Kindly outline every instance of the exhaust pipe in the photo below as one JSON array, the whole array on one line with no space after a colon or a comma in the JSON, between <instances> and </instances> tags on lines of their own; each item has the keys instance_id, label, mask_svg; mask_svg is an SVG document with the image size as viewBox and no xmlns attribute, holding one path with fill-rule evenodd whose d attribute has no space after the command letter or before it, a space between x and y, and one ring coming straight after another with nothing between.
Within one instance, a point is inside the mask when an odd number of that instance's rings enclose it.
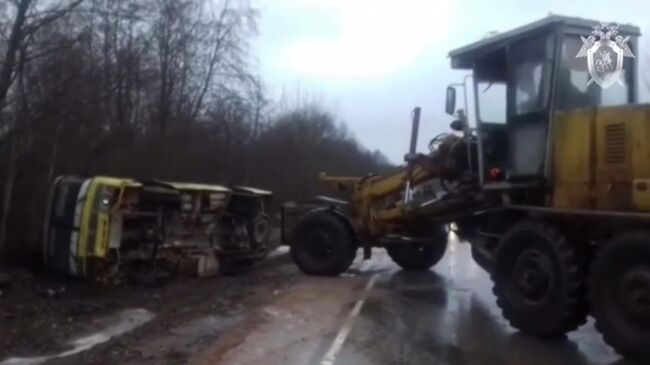
<instances>
[{"instance_id":1,"label":"exhaust pipe","mask_svg":"<svg viewBox=\"0 0 650 365\"><path fill-rule=\"evenodd\" d=\"M412 112L412 124L409 151L405 158L407 163L406 170L406 182L404 194L404 204L408 203L411 199L411 193L412 177L414 168L413 161L412 157L415 156L417 149L417 144L419 129L421 111L421 107L415 107Z\"/></svg>"}]
</instances>

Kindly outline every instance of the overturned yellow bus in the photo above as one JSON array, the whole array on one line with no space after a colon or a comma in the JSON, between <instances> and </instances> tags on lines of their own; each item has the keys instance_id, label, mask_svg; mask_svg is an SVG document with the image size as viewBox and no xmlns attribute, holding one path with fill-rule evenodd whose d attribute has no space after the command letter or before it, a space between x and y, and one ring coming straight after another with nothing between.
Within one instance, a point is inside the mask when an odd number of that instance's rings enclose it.
<instances>
[{"instance_id":1,"label":"overturned yellow bus","mask_svg":"<svg viewBox=\"0 0 650 365\"><path fill-rule=\"evenodd\" d=\"M189 269L197 275L206 276L219 272L228 273L247 267L266 256L269 249L270 219L268 213L272 193L266 190L244 187L229 188L219 185L141 180L103 176L88 177L60 176L52 183L44 227L43 248L45 267L56 272L111 283L121 282L129 274L145 272L152 269L170 271L176 270L185 272Z\"/></svg>"}]
</instances>

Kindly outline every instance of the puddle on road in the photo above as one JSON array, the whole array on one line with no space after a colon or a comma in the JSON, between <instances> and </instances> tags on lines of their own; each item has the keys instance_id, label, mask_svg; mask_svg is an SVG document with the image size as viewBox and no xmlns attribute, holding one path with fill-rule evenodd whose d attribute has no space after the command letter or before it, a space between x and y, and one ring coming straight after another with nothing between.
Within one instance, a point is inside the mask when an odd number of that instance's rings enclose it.
<instances>
[{"instance_id":1,"label":"puddle on road","mask_svg":"<svg viewBox=\"0 0 650 365\"><path fill-rule=\"evenodd\" d=\"M10 358L1 362L0 365L31 365L40 364L51 359L68 357L88 350L97 345L108 341L112 338L122 335L148 322L154 318L155 314L145 309L127 309L122 311L111 317L102 320L102 323L110 324L100 331L89 335L74 339L67 344L72 348L57 354L43 356L27 357L18 357Z\"/></svg>"}]
</instances>

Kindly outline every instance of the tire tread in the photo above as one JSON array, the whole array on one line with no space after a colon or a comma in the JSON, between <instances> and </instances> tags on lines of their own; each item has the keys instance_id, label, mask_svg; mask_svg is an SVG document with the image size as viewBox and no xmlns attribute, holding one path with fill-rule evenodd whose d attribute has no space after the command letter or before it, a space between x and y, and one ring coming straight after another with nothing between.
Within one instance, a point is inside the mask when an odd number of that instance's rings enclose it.
<instances>
[{"instance_id":1,"label":"tire tread","mask_svg":"<svg viewBox=\"0 0 650 365\"><path fill-rule=\"evenodd\" d=\"M562 310L553 318L542 321L534 320L518 314L508 303L502 284L496 274L496 268L492 271L491 276L493 283L492 291L497 298L496 304L502 311L503 315L510 323L514 327L524 332L543 337L556 337L576 329L586 322L589 309L586 298L586 285L587 265L580 259L577 247L568 242L565 236L554 226L542 221L527 220L517 224L502 238L501 243L506 242L514 236L525 230L539 234L551 243L551 248L556 254L560 262L561 271L560 275L565 278L564 294L558 307ZM502 243L497 250L497 258L504 254L506 247ZM540 321L544 326L539 326Z\"/></svg>"}]
</instances>

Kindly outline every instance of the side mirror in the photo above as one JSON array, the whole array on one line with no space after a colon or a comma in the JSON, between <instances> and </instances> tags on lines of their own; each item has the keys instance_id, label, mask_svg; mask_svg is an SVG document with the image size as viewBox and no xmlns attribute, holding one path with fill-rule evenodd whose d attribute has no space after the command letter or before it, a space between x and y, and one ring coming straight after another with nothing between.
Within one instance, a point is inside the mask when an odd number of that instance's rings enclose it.
<instances>
[{"instance_id":1,"label":"side mirror","mask_svg":"<svg viewBox=\"0 0 650 365\"><path fill-rule=\"evenodd\" d=\"M448 86L446 92L446 99L445 110L447 114L452 115L453 115L456 107L456 89L452 86Z\"/></svg>"},{"instance_id":2,"label":"side mirror","mask_svg":"<svg viewBox=\"0 0 650 365\"><path fill-rule=\"evenodd\" d=\"M462 120L458 119L453 121L452 121L450 125L450 128L455 131L460 132L465 130L465 122Z\"/></svg>"}]
</instances>

